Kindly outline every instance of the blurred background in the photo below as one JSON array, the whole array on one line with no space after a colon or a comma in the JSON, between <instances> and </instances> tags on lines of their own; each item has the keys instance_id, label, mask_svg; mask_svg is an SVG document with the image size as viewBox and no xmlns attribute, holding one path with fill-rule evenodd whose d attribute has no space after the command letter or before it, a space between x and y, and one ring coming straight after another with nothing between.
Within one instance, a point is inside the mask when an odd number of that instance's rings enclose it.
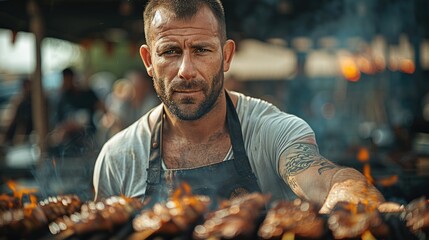
<instances>
[{"instance_id":1,"label":"blurred background","mask_svg":"<svg viewBox=\"0 0 429 240\"><path fill-rule=\"evenodd\" d=\"M286 112L297 115L307 121L316 133L320 151L325 157L339 164L354 167L359 170L382 191L388 200L404 203L422 196L429 197L429 16L429 0L326 0L310 1L288 0L248 0L243 1L223 0L226 15L228 36L237 42L237 52L225 82L228 88L270 101ZM0 158L1 192L10 192L14 183L36 190L41 197L65 193L74 193L85 199L92 199L92 170L95 159L103 143L157 103L149 78L144 73L138 50L144 41L142 13L146 0L0 0Z\"/></svg>"}]
</instances>

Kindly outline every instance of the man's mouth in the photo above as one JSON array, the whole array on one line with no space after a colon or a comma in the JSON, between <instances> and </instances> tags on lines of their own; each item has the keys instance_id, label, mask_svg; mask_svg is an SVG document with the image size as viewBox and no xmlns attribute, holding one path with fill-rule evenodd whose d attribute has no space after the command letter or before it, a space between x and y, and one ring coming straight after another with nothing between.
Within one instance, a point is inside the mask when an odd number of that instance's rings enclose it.
<instances>
[{"instance_id":1,"label":"man's mouth","mask_svg":"<svg viewBox=\"0 0 429 240\"><path fill-rule=\"evenodd\" d=\"M178 90L174 90L175 93L182 94L193 94L197 93L201 91L201 89L182 89Z\"/></svg>"}]
</instances>

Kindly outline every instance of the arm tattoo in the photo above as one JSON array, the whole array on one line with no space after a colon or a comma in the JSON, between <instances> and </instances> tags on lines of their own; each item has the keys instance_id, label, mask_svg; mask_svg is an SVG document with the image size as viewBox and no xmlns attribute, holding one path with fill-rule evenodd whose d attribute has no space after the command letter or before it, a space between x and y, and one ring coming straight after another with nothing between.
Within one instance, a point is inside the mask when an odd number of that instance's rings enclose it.
<instances>
[{"instance_id":1,"label":"arm tattoo","mask_svg":"<svg viewBox=\"0 0 429 240\"><path fill-rule=\"evenodd\" d=\"M318 172L320 175L324 172L339 167L319 154L316 148L316 146L308 144L296 144L289 150L286 156L286 160L283 173L286 176L294 176L313 166L318 168Z\"/></svg>"}]
</instances>

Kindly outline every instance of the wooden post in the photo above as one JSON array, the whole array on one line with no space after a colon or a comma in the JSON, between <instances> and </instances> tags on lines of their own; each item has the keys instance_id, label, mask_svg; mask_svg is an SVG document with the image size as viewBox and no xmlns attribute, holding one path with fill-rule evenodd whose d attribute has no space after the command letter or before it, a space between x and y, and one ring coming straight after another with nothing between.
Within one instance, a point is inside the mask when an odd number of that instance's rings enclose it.
<instances>
[{"instance_id":1,"label":"wooden post","mask_svg":"<svg viewBox=\"0 0 429 240\"><path fill-rule=\"evenodd\" d=\"M46 145L47 143L46 138L48 130L47 112L46 105L47 102L43 91L42 78L42 70L41 47L41 42L43 38L44 32L44 28L43 19L38 5L35 0L29 0L27 4L27 9L29 16L30 26L30 30L35 36L36 65L32 79L32 106L33 114L34 128L37 134L37 143L40 150L40 157L37 162L40 164L46 152L47 147Z\"/></svg>"}]
</instances>

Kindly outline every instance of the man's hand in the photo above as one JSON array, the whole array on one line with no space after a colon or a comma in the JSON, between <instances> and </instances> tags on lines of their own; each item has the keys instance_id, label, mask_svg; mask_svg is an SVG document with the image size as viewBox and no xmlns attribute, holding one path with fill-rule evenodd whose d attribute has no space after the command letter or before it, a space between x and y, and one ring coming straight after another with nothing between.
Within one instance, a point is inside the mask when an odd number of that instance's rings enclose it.
<instances>
[{"instance_id":1,"label":"man's hand","mask_svg":"<svg viewBox=\"0 0 429 240\"><path fill-rule=\"evenodd\" d=\"M321 209L320 208L320 213L329 213L335 205L336 203L341 201L350 202L356 204L361 203L370 207L377 208L380 203L384 202L384 199L380 192L372 185L366 181L366 180L357 170L349 168L344 168L337 171L332 177L332 185L327 197Z\"/></svg>"}]
</instances>

